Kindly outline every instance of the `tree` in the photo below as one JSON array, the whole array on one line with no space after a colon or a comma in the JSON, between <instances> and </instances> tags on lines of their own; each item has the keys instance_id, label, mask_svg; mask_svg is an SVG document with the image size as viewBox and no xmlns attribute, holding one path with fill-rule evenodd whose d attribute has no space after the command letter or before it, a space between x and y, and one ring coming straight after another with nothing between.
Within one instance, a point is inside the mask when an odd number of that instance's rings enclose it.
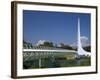
<instances>
[{"instance_id":1,"label":"tree","mask_svg":"<svg viewBox=\"0 0 100 80\"><path fill-rule=\"evenodd\" d=\"M60 47L64 48L63 47L65 46L64 43L60 43Z\"/></svg>"},{"instance_id":2,"label":"tree","mask_svg":"<svg viewBox=\"0 0 100 80\"><path fill-rule=\"evenodd\" d=\"M73 48L69 45L65 45L64 43L60 43L60 47L64 49L68 49L73 50Z\"/></svg>"},{"instance_id":3,"label":"tree","mask_svg":"<svg viewBox=\"0 0 100 80\"><path fill-rule=\"evenodd\" d=\"M72 50L73 48L72 47L68 45L65 45L61 48L68 49Z\"/></svg>"},{"instance_id":4,"label":"tree","mask_svg":"<svg viewBox=\"0 0 100 80\"><path fill-rule=\"evenodd\" d=\"M54 47L52 42L46 41L44 43L39 45L40 46L50 47Z\"/></svg>"},{"instance_id":5,"label":"tree","mask_svg":"<svg viewBox=\"0 0 100 80\"><path fill-rule=\"evenodd\" d=\"M51 42L46 41L45 43L44 41L44 46L51 47L53 47L53 43Z\"/></svg>"},{"instance_id":6,"label":"tree","mask_svg":"<svg viewBox=\"0 0 100 80\"><path fill-rule=\"evenodd\" d=\"M91 52L91 46L85 46L87 47L83 47L83 49L89 52Z\"/></svg>"},{"instance_id":7,"label":"tree","mask_svg":"<svg viewBox=\"0 0 100 80\"><path fill-rule=\"evenodd\" d=\"M33 47L32 43L26 42L24 39L23 42L23 48L32 48Z\"/></svg>"}]
</instances>

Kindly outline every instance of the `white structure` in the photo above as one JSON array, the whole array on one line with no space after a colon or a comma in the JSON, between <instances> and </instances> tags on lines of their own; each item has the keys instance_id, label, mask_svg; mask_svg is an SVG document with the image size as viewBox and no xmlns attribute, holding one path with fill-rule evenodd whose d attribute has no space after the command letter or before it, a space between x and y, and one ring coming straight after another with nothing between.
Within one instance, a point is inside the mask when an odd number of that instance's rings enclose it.
<instances>
[{"instance_id":1,"label":"white structure","mask_svg":"<svg viewBox=\"0 0 100 80\"><path fill-rule=\"evenodd\" d=\"M82 48L81 38L80 31L80 19L78 19L78 39L77 37L78 41L77 39L78 43L77 41L78 45L77 43L78 48L77 52L79 56L80 55L91 56L91 53L86 51Z\"/></svg>"}]
</instances>

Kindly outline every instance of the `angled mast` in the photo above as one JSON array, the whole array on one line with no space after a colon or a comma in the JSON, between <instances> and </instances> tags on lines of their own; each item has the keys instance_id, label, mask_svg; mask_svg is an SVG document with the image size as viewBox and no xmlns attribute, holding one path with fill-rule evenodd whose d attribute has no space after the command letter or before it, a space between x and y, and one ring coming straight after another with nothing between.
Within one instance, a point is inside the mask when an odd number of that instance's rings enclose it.
<instances>
[{"instance_id":1,"label":"angled mast","mask_svg":"<svg viewBox=\"0 0 100 80\"><path fill-rule=\"evenodd\" d=\"M78 18L78 32L77 36L78 34L77 43L77 48L78 46L77 51L79 55L83 55L88 56L86 55L90 56L92 54L89 52L85 51L82 47L81 37L80 28L80 18Z\"/></svg>"}]
</instances>

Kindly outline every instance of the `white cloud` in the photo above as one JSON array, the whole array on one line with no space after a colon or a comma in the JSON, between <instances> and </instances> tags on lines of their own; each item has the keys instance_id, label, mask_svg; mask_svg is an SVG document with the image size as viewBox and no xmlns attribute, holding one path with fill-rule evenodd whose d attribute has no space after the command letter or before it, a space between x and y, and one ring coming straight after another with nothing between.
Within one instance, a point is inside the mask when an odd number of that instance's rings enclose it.
<instances>
[{"instance_id":1,"label":"white cloud","mask_svg":"<svg viewBox=\"0 0 100 80\"><path fill-rule=\"evenodd\" d=\"M89 42L88 37L84 36L81 36L82 47L83 46L88 46L89 44Z\"/></svg>"},{"instance_id":2,"label":"white cloud","mask_svg":"<svg viewBox=\"0 0 100 80\"><path fill-rule=\"evenodd\" d=\"M81 41L83 42L87 42L88 41L88 37L84 36L81 36Z\"/></svg>"},{"instance_id":3,"label":"white cloud","mask_svg":"<svg viewBox=\"0 0 100 80\"><path fill-rule=\"evenodd\" d=\"M90 43L88 37L84 36L81 36L81 40L82 46L86 46L90 45ZM70 46L75 47L77 46L77 41L75 42Z\"/></svg>"},{"instance_id":4,"label":"white cloud","mask_svg":"<svg viewBox=\"0 0 100 80\"><path fill-rule=\"evenodd\" d=\"M37 46L41 44L41 45L45 43L43 42L46 42L46 40L39 40L36 45L37 45Z\"/></svg>"}]
</instances>

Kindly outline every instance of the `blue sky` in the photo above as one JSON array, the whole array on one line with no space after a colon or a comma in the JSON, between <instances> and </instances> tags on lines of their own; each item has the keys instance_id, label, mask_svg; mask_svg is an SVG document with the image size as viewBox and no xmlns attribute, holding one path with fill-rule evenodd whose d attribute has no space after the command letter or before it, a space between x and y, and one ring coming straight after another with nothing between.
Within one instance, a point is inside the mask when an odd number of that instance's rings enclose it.
<instances>
[{"instance_id":1,"label":"blue sky","mask_svg":"<svg viewBox=\"0 0 100 80\"><path fill-rule=\"evenodd\" d=\"M68 44L72 44L76 42L77 40L77 26L78 18L80 18L81 32L81 36L85 36L86 37L90 40L90 28L91 24L90 26L91 15L86 13L76 13L62 12L58 12L42 11L35 11L27 10L23 10L23 35L24 40L33 44L36 44L39 40L43 40L52 41L52 42L57 44L61 43Z\"/></svg>"}]
</instances>

